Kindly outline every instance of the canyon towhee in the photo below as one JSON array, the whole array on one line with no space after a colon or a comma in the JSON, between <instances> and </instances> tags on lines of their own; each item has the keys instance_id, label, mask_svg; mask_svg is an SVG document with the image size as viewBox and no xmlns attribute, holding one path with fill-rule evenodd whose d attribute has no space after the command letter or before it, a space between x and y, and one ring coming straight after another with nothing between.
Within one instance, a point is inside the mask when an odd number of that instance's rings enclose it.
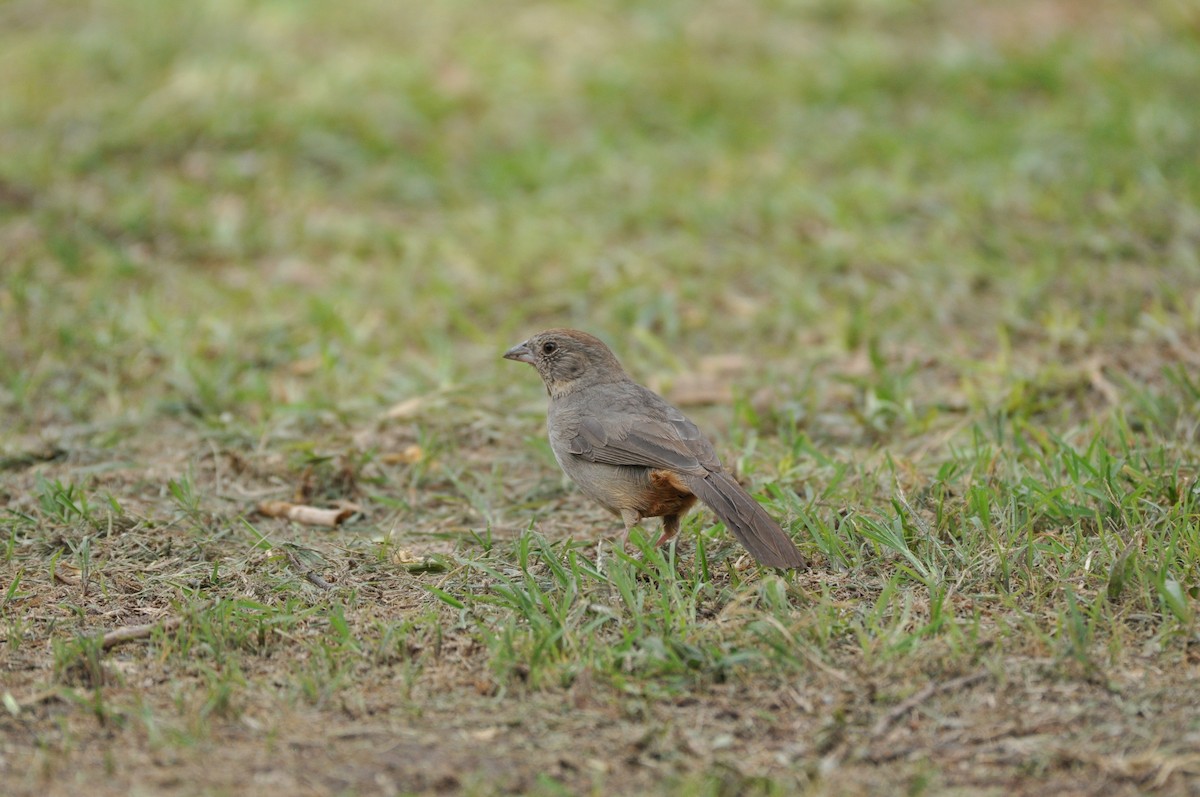
<instances>
[{"instance_id":1,"label":"canyon towhee","mask_svg":"<svg viewBox=\"0 0 1200 797\"><path fill-rule=\"evenodd\" d=\"M691 421L657 394L631 380L607 345L590 334L570 329L554 329L537 334L507 351L503 357L533 365L542 377L549 395L548 420L549 438L554 455L565 473L588 495L623 520L627 533L645 517L662 517L663 532L656 546L676 535L682 517L698 498L711 508L760 564L788 569L805 565L805 560L788 535L723 468L711 444Z\"/></svg>"}]
</instances>

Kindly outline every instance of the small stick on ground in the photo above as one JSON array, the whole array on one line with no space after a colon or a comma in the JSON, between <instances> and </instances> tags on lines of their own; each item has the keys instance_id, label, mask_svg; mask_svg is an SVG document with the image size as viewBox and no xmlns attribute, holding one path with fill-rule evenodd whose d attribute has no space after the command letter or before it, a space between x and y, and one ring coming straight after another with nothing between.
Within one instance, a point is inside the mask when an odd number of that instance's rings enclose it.
<instances>
[{"instance_id":1,"label":"small stick on ground","mask_svg":"<svg viewBox=\"0 0 1200 797\"><path fill-rule=\"evenodd\" d=\"M299 573L303 575L305 579L318 588L326 591L335 589L333 585L326 581L318 574L304 566L294 552L290 549L284 548L284 552L290 565Z\"/></svg>"},{"instance_id":2,"label":"small stick on ground","mask_svg":"<svg viewBox=\"0 0 1200 797\"><path fill-rule=\"evenodd\" d=\"M353 504L347 504L339 508L327 509L281 501L263 501L257 507L259 513L269 517L283 517L302 524L335 527L361 510L358 506Z\"/></svg>"},{"instance_id":3,"label":"small stick on ground","mask_svg":"<svg viewBox=\"0 0 1200 797\"><path fill-rule=\"evenodd\" d=\"M970 686L988 677L988 671L982 670L977 672L946 681L931 683L894 707L880 718L871 729L870 736L872 740L882 737L902 718L909 712L939 693L957 690Z\"/></svg>"},{"instance_id":4,"label":"small stick on ground","mask_svg":"<svg viewBox=\"0 0 1200 797\"><path fill-rule=\"evenodd\" d=\"M69 578L65 575L57 568L55 568L53 574L55 580L67 586L80 586L80 580Z\"/></svg>"},{"instance_id":5,"label":"small stick on ground","mask_svg":"<svg viewBox=\"0 0 1200 797\"><path fill-rule=\"evenodd\" d=\"M847 759L869 761L876 760L869 752L869 744L887 734L893 726L909 712L939 693L965 688L986 678L989 673L985 669L977 672L942 682L931 683L881 716L872 727L865 741L856 747L849 736L845 737L821 759L820 766L822 771L831 771ZM886 761L888 756L878 758Z\"/></svg>"},{"instance_id":6,"label":"small stick on ground","mask_svg":"<svg viewBox=\"0 0 1200 797\"><path fill-rule=\"evenodd\" d=\"M165 633L174 630L182 623L182 618L178 616L171 616L159 622L132 626L125 626L106 633L101 641L102 649L106 650L126 642L148 637L153 633L155 629L161 628Z\"/></svg>"}]
</instances>

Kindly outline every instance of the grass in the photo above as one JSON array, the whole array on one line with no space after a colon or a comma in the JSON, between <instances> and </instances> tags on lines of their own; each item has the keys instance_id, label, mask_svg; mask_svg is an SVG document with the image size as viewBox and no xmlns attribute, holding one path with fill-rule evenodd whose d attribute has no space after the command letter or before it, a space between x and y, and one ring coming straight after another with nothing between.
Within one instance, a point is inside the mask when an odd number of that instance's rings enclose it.
<instances>
[{"instance_id":1,"label":"grass","mask_svg":"<svg viewBox=\"0 0 1200 797\"><path fill-rule=\"evenodd\" d=\"M1200 108L1200 18L1187 2L821 0L817 2L545 4L66 3L13 0L0 7L0 759L6 794L232 794L274 787L302 794L778 794L977 793L1188 794L1200 787L1200 635ZM694 513L670 548L596 546L619 525L563 481L544 438L544 399L535 374L498 356L532 331L560 324L601 334L635 375L681 404L814 564L790 575L755 568L708 512ZM255 512L262 499L358 508L336 531L302 526ZM148 623L141 638L115 645L104 634Z\"/></svg>"}]
</instances>

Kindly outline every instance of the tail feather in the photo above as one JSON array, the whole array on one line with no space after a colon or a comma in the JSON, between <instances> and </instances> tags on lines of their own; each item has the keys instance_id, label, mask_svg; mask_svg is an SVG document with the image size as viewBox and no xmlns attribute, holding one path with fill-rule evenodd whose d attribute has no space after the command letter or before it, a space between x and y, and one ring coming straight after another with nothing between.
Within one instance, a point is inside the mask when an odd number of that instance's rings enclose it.
<instances>
[{"instance_id":1,"label":"tail feather","mask_svg":"<svg viewBox=\"0 0 1200 797\"><path fill-rule=\"evenodd\" d=\"M766 566L782 568L806 567L806 561L791 539L755 500L726 472L716 472L702 476L689 476L684 479L689 489L710 508L757 561Z\"/></svg>"}]
</instances>

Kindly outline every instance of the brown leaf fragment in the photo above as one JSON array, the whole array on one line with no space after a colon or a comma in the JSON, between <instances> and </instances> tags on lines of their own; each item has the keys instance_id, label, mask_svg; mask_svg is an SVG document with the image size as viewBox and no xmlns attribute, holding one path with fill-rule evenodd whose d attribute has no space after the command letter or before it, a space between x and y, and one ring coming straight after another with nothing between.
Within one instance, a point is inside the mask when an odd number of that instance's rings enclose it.
<instances>
[{"instance_id":1,"label":"brown leaf fragment","mask_svg":"<svg viewBox=\"0 0 1200 797\"><path fill-rule=\"evenodd\" d=\"M667 394L669 401L678 406L727 405L733 402L734 395L732 386L728 381L716 376L705 374L682 374L677 378Z\"/></svg>"},{"instance_id":2,"label":"brown leaf fragment","mask_svg":"<svg viewBox=\"0 0 1200 797\"><path fill-rule=\"evenodd\" d=\"M406 447L401 451L385 453L380 457L380 461L386 464L413 464L419 462L423 459L424 455L423 449L418 444L413 444Z\"/></svg>"},{"instance_id":3,"label":"brown leaf fragment","mask_svg":"<svg viewBox=\"0 0 1200 797\"><path fill-rule=\"evenodd\" d=\"M419 556L407 548L394 548L391 554L392 563L400 566L412 573L443 572L448 569L442 558L425 555Z\"/></svg>"},{"instance_id":4,"label":"brown leaf fragment","mask_svg":"<svg viewBox=\"0 0 1200 797\"><path fill-rule=\"evenodd\" d=\"M384 413L384 418L390 420L407 420L416 416L422 408L425 402L422 397L412 397L395 404Z\"/></svg>"}]
</instances>

